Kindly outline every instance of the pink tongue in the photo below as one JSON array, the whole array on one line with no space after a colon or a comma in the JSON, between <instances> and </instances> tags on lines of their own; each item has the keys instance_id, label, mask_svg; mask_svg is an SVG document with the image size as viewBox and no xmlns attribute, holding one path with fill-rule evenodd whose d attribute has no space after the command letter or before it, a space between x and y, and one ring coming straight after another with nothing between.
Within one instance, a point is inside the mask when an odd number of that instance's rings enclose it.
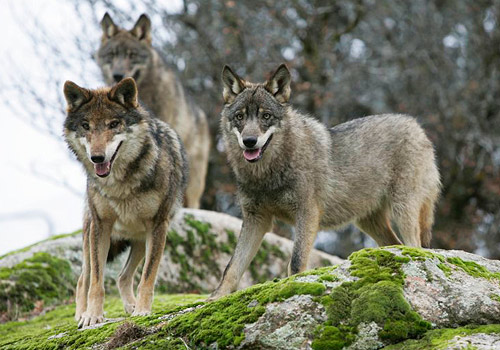
<instances>
[{"instance_id":1,"label":"pink tongue","mask_svg":"<svg viewBox=\"0 0 500 350\"><path fill-rule=\"evenodd\" d=\"M255 160L260 154L260 149L255 149L257 150L245 150L243 153L246 160Z\"/></svg>"},{"instance_id":2,"label":"pink tongue","mask_svg":"<svg viewBox=\"0 0 500 350\"><path fill-rule=\"evenodd\" d=\"M102 163L94 164L96 174L102 176L108 174L110 170L110 162L106 162Z\"/></svg>"}]
</instances>

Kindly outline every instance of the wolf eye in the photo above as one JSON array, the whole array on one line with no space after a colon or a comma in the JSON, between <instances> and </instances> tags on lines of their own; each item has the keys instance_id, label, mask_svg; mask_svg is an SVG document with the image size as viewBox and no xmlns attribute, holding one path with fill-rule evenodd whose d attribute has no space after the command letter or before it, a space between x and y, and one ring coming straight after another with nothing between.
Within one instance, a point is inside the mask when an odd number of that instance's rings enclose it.
<instances>
[{"instance_id":1,"label":"wolf eye","mask_svg":"<svg viewBox=\"0 0 500 350\"><path fill-rule=\"evenodd\" d=\"M115 121L117 120L113 121L109 124L109 128L112 129L116 128L119 124L119 121Z\"/></svg>"},{"instance_id":2,"label":"wolf eye","mask_svg":"<svg viewBox=\"0 0 500 350\"><path fill-rule=\"evenodd\" d=\"M236 119L239 120L243 120L243 116L244 117L242 113L237 113L235 116Z\"/></svg>"},{"instance_id":3,"label":"wolf eye","mask_svg":"<svg viewBox=\"0 0 500 350\"><path fill-rule=\"evenodd\" d=\"M264 119L268 119L271 118L271 114L269 113L264 113L263 116Z\"/></svg>"},{"instance_id":4,"label":"wolf eye","mask_svg":"<svg viewBox=\"0 0 500 350\"><path fill-rule=\"evenodd\" d=\"M90 127L88 123L86 122L82 122L81 126L82 126L83 129L88 130L90 129Z\"/></svg>"}]
</instances>

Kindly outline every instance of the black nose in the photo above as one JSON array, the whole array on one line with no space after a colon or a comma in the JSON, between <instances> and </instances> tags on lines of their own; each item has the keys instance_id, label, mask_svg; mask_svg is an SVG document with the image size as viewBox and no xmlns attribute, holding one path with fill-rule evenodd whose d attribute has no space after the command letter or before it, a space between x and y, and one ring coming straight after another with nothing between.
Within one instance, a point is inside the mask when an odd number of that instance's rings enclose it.
<instances>
[{"instance_id":1,"label":"black nose","mask_svg":"<svg viewBox=\"0 0 500 350\"><path fill-rule=\"evenodd\" d=\"M257 137L251 136L247 137L246 136L243 140L244 145L247 147L251 148L255 146L257 142Z\"/></svg>"},{"instance_id":2,"label":"black nose","mask_svg":"<svg viewBox=\"0 0 500 350\"><path fill-rule=\"evenodd\" d=\"M104 156L99 155L97 156L91 156L91 159L93 163L100 163L104 162L105 158Z\"/></svg>"},{"instance_id":3,"label":"black nose","mask_svg":"<svg viewBox=\"0 0 500 350\"><path fill-rule=\"evenodd\" d=\"M116 82L120 82L124 77L124 75L122 74L113 74L113 78L115 81Z\"/></svg>"}]
</instances>

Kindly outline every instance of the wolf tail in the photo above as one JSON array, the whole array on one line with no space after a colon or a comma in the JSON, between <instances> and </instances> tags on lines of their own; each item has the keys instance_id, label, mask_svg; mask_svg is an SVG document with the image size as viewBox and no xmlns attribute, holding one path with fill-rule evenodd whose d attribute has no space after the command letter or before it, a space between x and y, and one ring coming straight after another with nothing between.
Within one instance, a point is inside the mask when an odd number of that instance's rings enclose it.
<instances>
[{"instance_id":1,"label":"wolf tail","mask_svg":"<svg viewBox=\"0 0 500 350\"><path fill-rule=\"evenodd\" d=\"M131 244L130 240L121 239L119 240L112 240L110 246L108 253L107 260L108 263L111 262L117 257L125 251Z\"/></svg>"}]
</instances>

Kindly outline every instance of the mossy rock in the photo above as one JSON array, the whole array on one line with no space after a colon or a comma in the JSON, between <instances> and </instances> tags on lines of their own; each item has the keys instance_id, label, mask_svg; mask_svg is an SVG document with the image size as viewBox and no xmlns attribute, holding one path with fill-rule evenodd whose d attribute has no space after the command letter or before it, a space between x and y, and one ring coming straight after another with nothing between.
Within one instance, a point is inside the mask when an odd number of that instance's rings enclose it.
<instances>
[{"instance_id":1,"label":"mossy rock","mask_svg":"<svg viewBox=\"0 0 500 350\"><path fill-rule=\"evenodd\" d=\"M34 254L31 258L25 260L11 268L4 267L0 268L0 319L7 320L15 318L21 315L28 315L36 309L40 310L48 306L59 303L63 300L68 300L74 293L74 289L76 281L71 270L71 265L65 260L53 256L47 253L39 252Z\"/></svg>"},{"instance_id":2,"label":"mossy rock","mask_svg":"<svg viewBox=\"0 0 500 350\"><path fill-rule=\"evenodd\" d=\"M82 265L82 243L81 230L68 234L55 236L43 241L0 257L0 282L7 286L0 294L0 322L30 315L42 311L46 306L67 303L72 296ZM242 221L225 214L201 210L182 209L173 221L170 228L164 255L161 262L156 285L157 293L210 293L217 287L223 271L233 252ZM240 288L244 288L252 285L286 275L287 265L294 242L268 233L254 260L241 280ZM105 274L106 293L117 293L116 279L127 258L127 251L106 267ZM311 256L312 267L339 262L343 260L315 251ZM52 276L50 266L59 262L64 262L64 268L60 268L60 276ZM33 265L43 257L52 257L45 265ZM136 273L136 286L140 277L140 273ZM64 278L61 284L58 278Z\"/></svg>"},{"instance_id":3,"label":"mossy rock","mask_svg":"<svg viewBox=\"0 0 500 350\"><path fill-rule=\"evenodd\" d=\"M449 343L458 349L465 340L469 341L500 338L500 316L498 312L500 289L497 274L500 270L500 263L464 253L390 247L364 250L355 253L345 262L337 266L319 268L283 279L276 279L239 291L213 302L204 303L205 295L156 295L152 316L129 318L121 310L121 303L116 296L106 296L106 317L119 319L95 329L77 330L73 319L74 305L65 305L27 322L11 322L0 325L0 348L12 349L59 348L75 349L84 348L164 349L300 349L306 346L315 349L410 349L446 349ZM455 289L449 287L441 299L463 294L470 298L471 286L477 286L476 295L484 294L490 304L483 308L479 317L460 302L448 303L446 311L454 316L441 323L432 322L426 315L434 315L425 307L433 307L432 303L416 305L414 296L424 291L428 300L433 298L432 290L443 284L447 287L454 283ZM411 289L416 278L423 284L423 289L417 292ZM447 322L462 323L455 326L443 326ZM445 273L440 264L445 264L449 273Z\"/></svg>"}]
</instances>

